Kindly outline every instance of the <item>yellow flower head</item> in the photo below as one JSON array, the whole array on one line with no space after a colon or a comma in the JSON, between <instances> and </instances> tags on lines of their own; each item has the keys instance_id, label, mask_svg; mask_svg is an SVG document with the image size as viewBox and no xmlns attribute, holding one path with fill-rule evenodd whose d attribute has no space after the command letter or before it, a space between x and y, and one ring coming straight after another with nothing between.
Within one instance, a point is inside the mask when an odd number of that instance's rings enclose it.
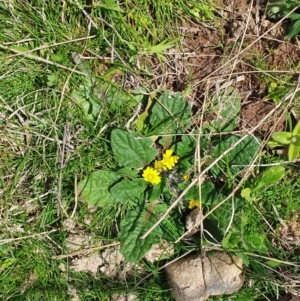
<instances>
[{"instance_id":1,"label":"yellow flower head","mask_svg":"<svg viewBox=\"0 0 300 301\"><path fill-rule=\"evenodd\" d=\"M192 208L197 207L200 209L201 205L200 207L200 202L195 200L191 200L190 199L189 204L188 208L190 209L194 209Z\"/></svg>"},{"instance_id":2,"label":"yellow flower head","mask_svg":"<svg viewBox=\"0 0 300 301\"><path fill-rule=\"evenodd\" d=\"M184 173L183 178L184 181L188 181L190 177L189 174L185 174Z\"/></svg>"},{"instance_id":3,"label":"yellow flower head","mask_svg":"<svg viewBox=\"0 0 300 301\"><path fill-rule=\"evenodd\" d=\"M161 161L164 166L168 169L171 170L175 165L178 162L179 158L178 156L172 156L173 150L166 150L165 154L163 155L163 159Z\"/></svg>"},{"instance_id":4,"label":"yellow flower head","mask_svg":"<svg viewBox=\"0 0 300 301\"><path fill-rule=\"evenodd\" d=\"M167 168L160 159L160 161L158 161L156 160L154 164L154 168L157 170L167 170Z\"/></svg>"},{"instance_id":5,"label":"yellow flower head","mask_svg":"<svg viewBox=\"0 0 300 301\"><path fill-rule=\"evenodd\" d=\"M145 181L149 182L153 184L159 184L161 182L161 178L159 172L155 169L151 167L147 167L144 171L142 175Z\"/></svg>"}]
</instances>

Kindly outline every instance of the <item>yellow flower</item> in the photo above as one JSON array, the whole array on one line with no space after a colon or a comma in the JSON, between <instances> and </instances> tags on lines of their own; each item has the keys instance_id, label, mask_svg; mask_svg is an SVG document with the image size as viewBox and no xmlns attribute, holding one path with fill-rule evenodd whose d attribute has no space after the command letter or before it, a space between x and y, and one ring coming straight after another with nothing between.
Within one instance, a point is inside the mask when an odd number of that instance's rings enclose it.
<instances>
[{"instance_id":1,"label":"yellow flower","mask_svg":"<svg viewBox=\"0 0 300 301\"><path fill-rule=\"evenodd\" d=\"M164 166L168 169L171 170L175 165L178 162L179 158L178 156L172 156L173 150L166 150L165 154L163 155L163 159L161 161Z\"/></svg>"},{"instance_id":2,"label":"yellow flower","mask_svg":"<svg viewBox=\"0 0 300 301\"><path fill-rule=\"evenodd\" d=\"M188 208L190 209L194 209L192 208L197 207L200 209L201 205L200 207L200 202L195 200L191 200L190 199L189 204Z\"/></svg>"},{"instance_id":3,"label":"yellow flower","mask_svg":"<svg viewBox=\"0 0 300 301\"><path fill-rule=\"evenodd\" d=\"M159 161L156 160L154 164L154 168L157 170L167 170L167 168L160 159Z\"/></svg>"},{"instance_id":4,"label":"yellow flower","mask_svg":"<svg viewBox=\"0 0 300 301\"><path fill-rule=\"evenodd\" d=\"M147 167L144 171L142 175L145 181L149 182L153 184L159 184L161 182L161 178L158 171L155 169L151 167Z\"/></svg>"},{"instance_id":5,"label":"yellow flower","mask_svg":"<svg viewBox=\"0 0 300 301\"><path fill-rule=\"evenodd\" d=\"M185 174L184 173L183 178L184 181L188 181L190 177L189 174Z\"/></svg>"}]
</instances>

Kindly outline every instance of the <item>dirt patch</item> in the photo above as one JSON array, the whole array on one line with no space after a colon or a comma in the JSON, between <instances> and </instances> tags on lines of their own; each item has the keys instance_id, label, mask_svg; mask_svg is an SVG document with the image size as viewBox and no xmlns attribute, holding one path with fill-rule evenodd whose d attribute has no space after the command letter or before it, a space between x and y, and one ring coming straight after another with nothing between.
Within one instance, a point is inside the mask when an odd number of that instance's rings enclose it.
<instances>
[{"instance_id":1,"label":"dirt patch","mask_svg":"<svg viewBox=\"0 0 300 301\"><path fill-rule=\"evenodd\" d=\"M300 243L300 219L297 220L297 215L292 221L282 222L282 223L279 228L279 233L283 243L284 243L285 249L290 250L298 247Z\"/></svg>"},{"instance_id":2,"label":"dirt patch","mask_svg":"<svg viewBox=\"0 0 300 301\"><path fill-rule=\"evenodd\" d=\"M300 49L294 40L290 42L283 39L286 32L287 22L278 24L267 18L262 8L266 5L266 1L260 1L259 6L251 5L252 1L242 0L231 1L219 0L219 13L221 17L219 29L209 27L209 24L201 25L191 23L182 25L179 29L184 36L182 43L184 56L178 54L172 56L172 51L169 52L169 56L175 66L173 70L177 71L176 76L168 77L166 88L172 87L176 91L180 91L190 84L193 92L190 98L191 104L201 110L204 98L208 96L221 86L227 83L239 90L242 104L241 117L239 129L249 129L259 124L264 117L275 107L272 101L268 102L264 101L264 97L268 94L268 85L271 80L276 81L277 76L282 79L282 72L289 74L290 70L295 70L300 58ZM258 129L261 134L265 135L275 131L280 131L284 129L284 116L282 112L278 112ZM268 68L268 76L263 76L264 68ZM244 80L237 80L242 76Z\"/></svg>"},{"instance_id":3,"label":"dirt patch","mask_svg":"<svg viewBox=\"0 0 300 301\"><path fill-rule=\"evenodd\" d=\"M293 69L297 67L299 63L300 59L300 52L299 47L288 42L281 42L275 50L273 54L273 62L274 68L275 66L277 70L286 70L287 66Z\"/></svg>"},{"instance_id":4,"label":"dirt patch","mask_svg":"<svg viewBox=\"0 0 300 301\"><path fill-rule=\"evenodd\" d=\"M272 103L264 101L252 101L242 107L241 111L240 128L241 130L246 129L250 129L261 123L261 121L270 111L274 109L275 105ZM261 127L259 128L260 134L269 134L276 131L283 131L285 126L285 117L284 113L279 111L274 113L272 117L268 120L261 124Z\"/></svg>"}]
</instances>

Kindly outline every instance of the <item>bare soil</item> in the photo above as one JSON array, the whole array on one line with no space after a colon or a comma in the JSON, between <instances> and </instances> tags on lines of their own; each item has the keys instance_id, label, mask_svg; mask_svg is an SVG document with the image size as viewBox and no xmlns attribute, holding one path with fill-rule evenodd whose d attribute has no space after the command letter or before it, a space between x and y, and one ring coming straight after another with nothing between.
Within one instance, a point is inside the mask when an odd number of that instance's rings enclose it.
<instances>
[{"instance_id":1,"label":"bare soil","mask_svg":"<svg viewBox=\"0 0 300 301\"><path fill-rule=\"evenodd\" d=\"M209 23L203 24L190 23L182 24L178 28L184 36L182 40L182 52L179 53L170 48L168 55L168 63L164 66L156 69L159 86L176 91L183 91L188 85L192 86L192 94L190 100L196 112L201 109L203 101L210 93L220 86L226 84L236 87L239 91L242 100L241 119L238 130L246 130L255 126L270 112L274 106L273 102L264 100L268 92L267 83L263 75L263 69L267 73L269 81L273 78L275 82L277 77L282 77L282 73L289 74L295 70L300 59L300 48L296 39L290 41L284 40L289 20L280 23L276 20L269 20L263 12L262 8L266 5L266 1L232 0L218 0L220 23L215 22L212 28ZM283 131L285 118L283 112L278 112L260 128L259 134L266 135L276 131ZM220 25L217 29L215 24ZM297 74L292 74L296 78Z\"/></svg>"}]
</instances>

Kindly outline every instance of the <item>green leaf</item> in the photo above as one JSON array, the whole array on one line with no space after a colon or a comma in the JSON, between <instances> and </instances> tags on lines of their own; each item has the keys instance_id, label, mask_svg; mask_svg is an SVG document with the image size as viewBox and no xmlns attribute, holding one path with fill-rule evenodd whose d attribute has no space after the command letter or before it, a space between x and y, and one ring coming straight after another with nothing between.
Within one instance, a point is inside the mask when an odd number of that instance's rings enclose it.
<instances>
[{"instance_id":1,"label":"green leaf","mask_svg":"<svg viewBox=\"0 0 300 301\"><path fill-rule=\"evenodd\" d=\"M136 123L137 131L140 132L143 130L145 124L145 120L146 120L148 116L148 112L143 112L143 113L139 115L136 121Z\"/></svg>"},{"instance_id":2,"label":"green leaf","mask_svg":"<svg viewBox=\"0 0 300 301\"><path fill-rule=\"evenodd\" d=\"M274 268L278 267L281 263L277 261L269 260L265 262L265 264L273 268Z\"/></svg>"},{"instance_id":3,"label":"green leaf","mask_svg":"<svg viewBox=\"0 0 300 301\"><path fill-rule=\"evenodd\" d=\"M137 171L127 167L123 167L125 168L122 168L116 171L116 174L123 176L126 176L130 178L134 179L138 177L138 173Z\"/></svg>"},{"instance_id":4,"label":"green leaf","mask_svg":"<svg viewBox=\"0 0 300 301\"><path fill-rule=\"evenodd\" d=\"M18 260L15 258L9 258L5 259L5 260L1 262L1 270L3 271L15 263Z\"/></svg>"},{"instance_id":5,"label":"green leaf","mask_svg":"<svg viewBox=\"0 0 300 301\"><path fill-rule=\"evenodd\" d=\"M282 147L283 145L280 143L274 140L269 140L267 143L270 148Z\"/></svg>"},{"instance_id":6,"label":"green leaf","mask_svg":"<svg viewBox=\"0 0 300 301\"><path fill-rule=\"evenodd\" d=\"M228 201L224 203L219 207L211 214L207 218L204 222L204 226L217 240L221 241L226 230L229 224L231 225L231 230L235 232L241 231L242 219L244 218L242 209L244 208L245 200L238 196L235 196L233 200L234 206L232 205L232 201ZM219 195L219 202L223 200L226 196ZM234 219L232 221L232 215L234 215ZM219 206L216 203L215 206Z\"/></svg>"},{"instance_id":7,"label":"green leaf","mask_svg":"<svg viewBox=\"0 0 300 301\"><path fill-rule=\"evenodd\" d=\"M235 232L229 231L229 232L222 241L222 247L228 249L232 249L237 248L237 246L239 242L240 241L242 236L240 232Z\"/></svg>"},{"instance_id":8,"label":"green leaf","mask_svg":"<svg viewBox=\"0 0 300 301\"><path fill-rule=\"evenodd\" d=\"M183 135L180 142L176 143L172 148L176 154L180 157L180 170L185 172L186 171L190 170L194 165L196 141L195 137L188 135ZM203 138L202 140L201 138L201 147L204 147L202 143Z\"/></svg>"},{"instance_id":9,"label":"green leaf","mask_svg":"<svg viewBox=\"0 0 300 301\"><path fill-rule=\"evenodd\" d=\"M268 249L265 243L266 243L267 239L266 240L266 235L264 234L249 232L250 233L245 233L244 238L244 242L249 248L250 246L250 250L261 253L266 254L268 253Z\"/></svg>"},{"instance_id":10,"label":"green leaf","mask_svg":"<svg viewBox=\"0 0 300 301\"><path fill-rule=\"evenodd\" d=\"M235 254L242 260L245 265L245 266L249 267L250 261L249 262L249 257L245 254L241 252L236 252ZM253 300L252 298L251 300Z\"/></svg>"},{"instance_id":11,"label":"green leaf","mask_svg":"<svg viewBox=\"0 0 300 301\"><path fill-rule=\"evenodd\" d=\"M219 177L223 171L227 174L229 173L234 174L238 173L249 166L256 155L260 149L259 140L252 136L248 136L233 149L223 157L223 159L216 165L212 167L211 172L215 177ZM230 148L232 144L238 141L240 138L236 136L232 135L224 139L221 138L213 141L214 149L212 153L213 159L217 158Z\"/></svg>"},{"instance_id":12,"label":"green leaf","mask_svg":"<svg viewBox=\"0 0 300 301\"><path fill-rule=\"evenodd\" d=\"M230 87L221 91L220 95L215 95L212 99L213 106L213 111L216 116L213 120L209 122L206 126L210 131L215 132L222 132L231 131L235 129L238 125L240 109L241 109L241 100L240 95L238 90Z\"/></svg>"},{"instance_id":13,"label":"green leaf","mask_svg":"<svg viewBox=\"0 0 300 301\"><path fill-rule=\"evenodd\" d=\"M258 183L253 190L256 191L257 191L266 186L269 185L277 183L283 177L285 172L285 168L282 166L274 166L270 167L265 170L260 178L258 178Z\"/></svg>"},{"instance_id":14,"label":"green leaf","mask_svg":"<svg viewBox=\"0 0 300 301\"><path fill-rule=\"evenodd\" d=\"M113 197L109 191L109 187L115 182L119 179L119 176L113 172L104 170L99 170L94 172L88 177L84 179L78 183L78 194L80 199L85 201L94 206L100 206L102 207L116 204L117 200Z\"/></svg>"},{"instance_id":15,"label":"green leaf","mask_svg":"<svg viewBox=\"0 0 300 301\"><path fill-rule=\"evenodd\" d=\"M85 115L88 119L93 120L97 119L99 113L101 109L101 106L100 101L93 96L89 87L82 85L80 85L78 90L73 92L71 96L83 110L85 114Z\"/></svg>"},{"instance_id":16,"label":"green leaf","mask_svg":"<svg viewBox=\"0 0 300 301\"><path fill-rule=\"evenodd\" d=\"M162 178L162 180L160 184L156 185L152 185L151 189L149 190L147 190L147 200L152 201L159 200L167 183L166 179L164 178Z\"/></svg>"},{"instance_id":17,"label":"green leaf","mask_svg":"<svg viewBox=\"0 0 300 301\"><path fill-rule=\"evenodd\" d=\"M53 62L60 63L64 61L65 57L61 54L52 54L51 53L50 58Z\"/></svg>"},{"instance_id":18,"label":"green leaf","mask_svg":"<svg viewBox=\"0 0 300 301\"><path fill-rule=\"evenodd\" d=\"M148 99L147 105L143 113L138 116L136 123L137 130L138 132L142 132L142 131L145 126L146 120L148 119L149 113L149 109L151 108L153 100L150 96Z\"/></svg>"},{"instance_id":19,"label":"green leaf","mask_svg":"<svg viewBox=\"0 0 300 301\"><path fill-rule=\"evenodd\" d=\"M289 145L291 143L292 133L288 132L276 132L271 135L272 139L278 142L283 145Z\"/></svg>"},{"instance_id":20,"label":"green leaf","mask_svg":"<svg viewBox=\"0 0 300 301\"><path fill-rule=\"evenodd\" d=\"M152 245L160 242L162 234L160 227L156 227L145 239L139 239L150 227L156 220L155 216L147 211L146 209L141 212L128 211L123 219L120 224L120 231L118 236L121 242L121 246L120 250L128 262L137 262L150 250Z\"/></svg>"},{"instance_id":21,"label":"green leaf","mask_svg":"<svg viewBox=\"0 0 300 301\"><path fill-rule=\"evenodd\" d=\"M178 38L171 41L170 41L167 39L158 44L153 46L149 46L142 51L142 54L162 54L163 56L163 52L168 49L174 46L175 44L179 39L180 38Z\"/></svg>"},{"instance_id":22,"label":"green leaf","mask_svg":"<svg viewBox=\"0 0 300 301\"><path fill-rule=\"evenodd\" d=\"M188 135L182 135L181 137L181 141L175 144L174 149L175 153L181 158L187 155L191 155L190 154L194 155L196 143L196 141L195 137Z\"/></svg>"},{"instance_id":23,"label":"green leaf","mask_svg":"<svg viewBox=\"0 0 300 301\"><path fill-rule=\"evenodd\" d=\"M294 161L296 160L299 154L299 150L300 148L297 146L293 144L290 144L289 147L288 153L288 157L289 161L293 162Z\"/></svg>"},{"instance_id":24,"label":"green leaf","mask_svg":"<svg viewBox=\"0 0 300 301\"><path fill-rule=\"evenodd\" d=\"M246 188L241 191L241 196L248 201L251 201L252 200L251 196L251 192L252 192L251 188Z\"/></svg>"},{"instance_id":25,"label":"green leaf","mask_svg":"<svg viewBox=\"0 0 300 301\"><path fill-rule=\"evenodd\" d=\"M191 125L191 119L192 113L188 103L185 99L183 99L180 93L172 95L168 92L164 92L160 97L157 102L153 106L150 114L149 123L149 127L147 131L147 135L164 134L173 134L185 131L185 129Z\"/></svg>"},{"instance_id":26,"label":"green leaf","mask_svg":"<svg viewBox=\"0 0 300 301\"><path fill-rule=\"evenodd\" d=\"M217 193L213 183L208 181L205 181L201 186L201 204L206 205L212 205L218 202ZM199 186L195 185L187 192L184 198L188 200L195 200L200 201L199 192Z\"/></svg>"},{"instance_id":27,"label":"green leaf","mask_svg":"<svg viewBox=\"0 0 300 301\"><path fill-rule=\"evenodd\" d=\"M175 242L179 237L183 235L185 229L182 222L179 220L182 218L182 214L180 214L179 210L172 210L170 214L161 222L160 227L163 233L163 234L162 238L170 242ZM168 208L169 207L165 204L157 204L154 209L155 213L158 214L163 214Z\"/></svg>"},{"instance_id":28,"label":"green leaf","mask_svg":"<svg viewBox=\"0 0 300 301\"><path fill-rule=\"evenodd\" d=\"M298 1L299 0L284 0L275 1L277 0L273 1L270 1L268 4L267 9L267 13L269 17L274 18L280 18L287 14L294 8L299 4ZM291 16L292 15L288 16L291 17Z\"/></svg>"},{"instance_id":29,"label":"green leaf","mask_svg":"<svg viewBox=\"0 0 300 301\"><path fill-rule=\"evenodd\" d=\"M285 172L285 168L282 166L274 166L267 168L263 173L261 179L261 181L265 182L267 184L273 184L278 182L283 176Z\"/></svg>"},{"instance_id":30,"label":"green leaf","mask_svg":"<svg viewBox=\"0 0 300 301\"><path fill-rule=\"evenodd\" d=\"M293 135L291 141L291 143L298 147L300 147L300 135Z\"/></svg>"},{"instance_id":31,"label":"green leaf","mask_svg":"<svg viewBox=\"0 0 300 301\"><path fill-rule=\"evenodd\" d=\"M298 14L297 13L298 17L298 20L296 21L292 21L292 22L289 27L288 25L287 32L289 33L283 38L286 40L290 39L294 37L299 34L300 30L300 15Z\"/></svg>"},{"instance_id":32,"label":"green leaf","mask_svg":"<svg viewBox=\"0 0 300 301\"><path fill-rule=\"evenodd\" d=\"M137 169L142 167L148 164L156 158L157 154L157 150L152 146L153 142L150 138L146 138L137 134L133 133L129 133L120 129L116 129L112 131L111 138L111 144L114 155L120 166L132 167Z\"/></svg>"},{"instance_id":33,"label":"green leaf","mask_svg":"<svg viewBox=\"0 0 300 301\"><path fill-rule=\"evenodd\" d=\"M121 203L124 204L129 201L131 201L138 204L138 200L141 199L147 186L146 182L142 179L136 179L131 181L129 180L123 180L115 185L110 189L111 194Z\"/></svg>"},{"instance_id":34,"label":"green leaf","mask_svg":"<svg viewBox=\"0 0 300 301\"><path fill-rule=\"evenodd\" d=\"M299 121L294 128L292 133L295 137L295 135L300 135L300 121Z\"/></svg>"},{"instance_id":35,"label":"green leaf","mask_svg":"<svg viewBox=\"0 0 300 301\"><path fill-rule=\"evenodd\" d=\"M56 73L53 73L47 76L47 78L48 82L47 80L47 86L50 87L54 86L56 85L58 81L58 77Z\"/></svg>"},{"instance_id":36,"label":"green leaf","mask_svg":"<svg viewBox=\"0 0 300 301\"><path fill-rule=\"evenodd\" d=\"M103 84L101 85L97 85L95 88L95 94L98 95L102 95L99 97L103 98L104 102L110 104L110 108L113 110L117 110L119 107L127 105L126 106L128 107L137 105L137 101L134 97L122 90L120 90L120 88L110 84Z\"/></svg>"}]
</instances>

